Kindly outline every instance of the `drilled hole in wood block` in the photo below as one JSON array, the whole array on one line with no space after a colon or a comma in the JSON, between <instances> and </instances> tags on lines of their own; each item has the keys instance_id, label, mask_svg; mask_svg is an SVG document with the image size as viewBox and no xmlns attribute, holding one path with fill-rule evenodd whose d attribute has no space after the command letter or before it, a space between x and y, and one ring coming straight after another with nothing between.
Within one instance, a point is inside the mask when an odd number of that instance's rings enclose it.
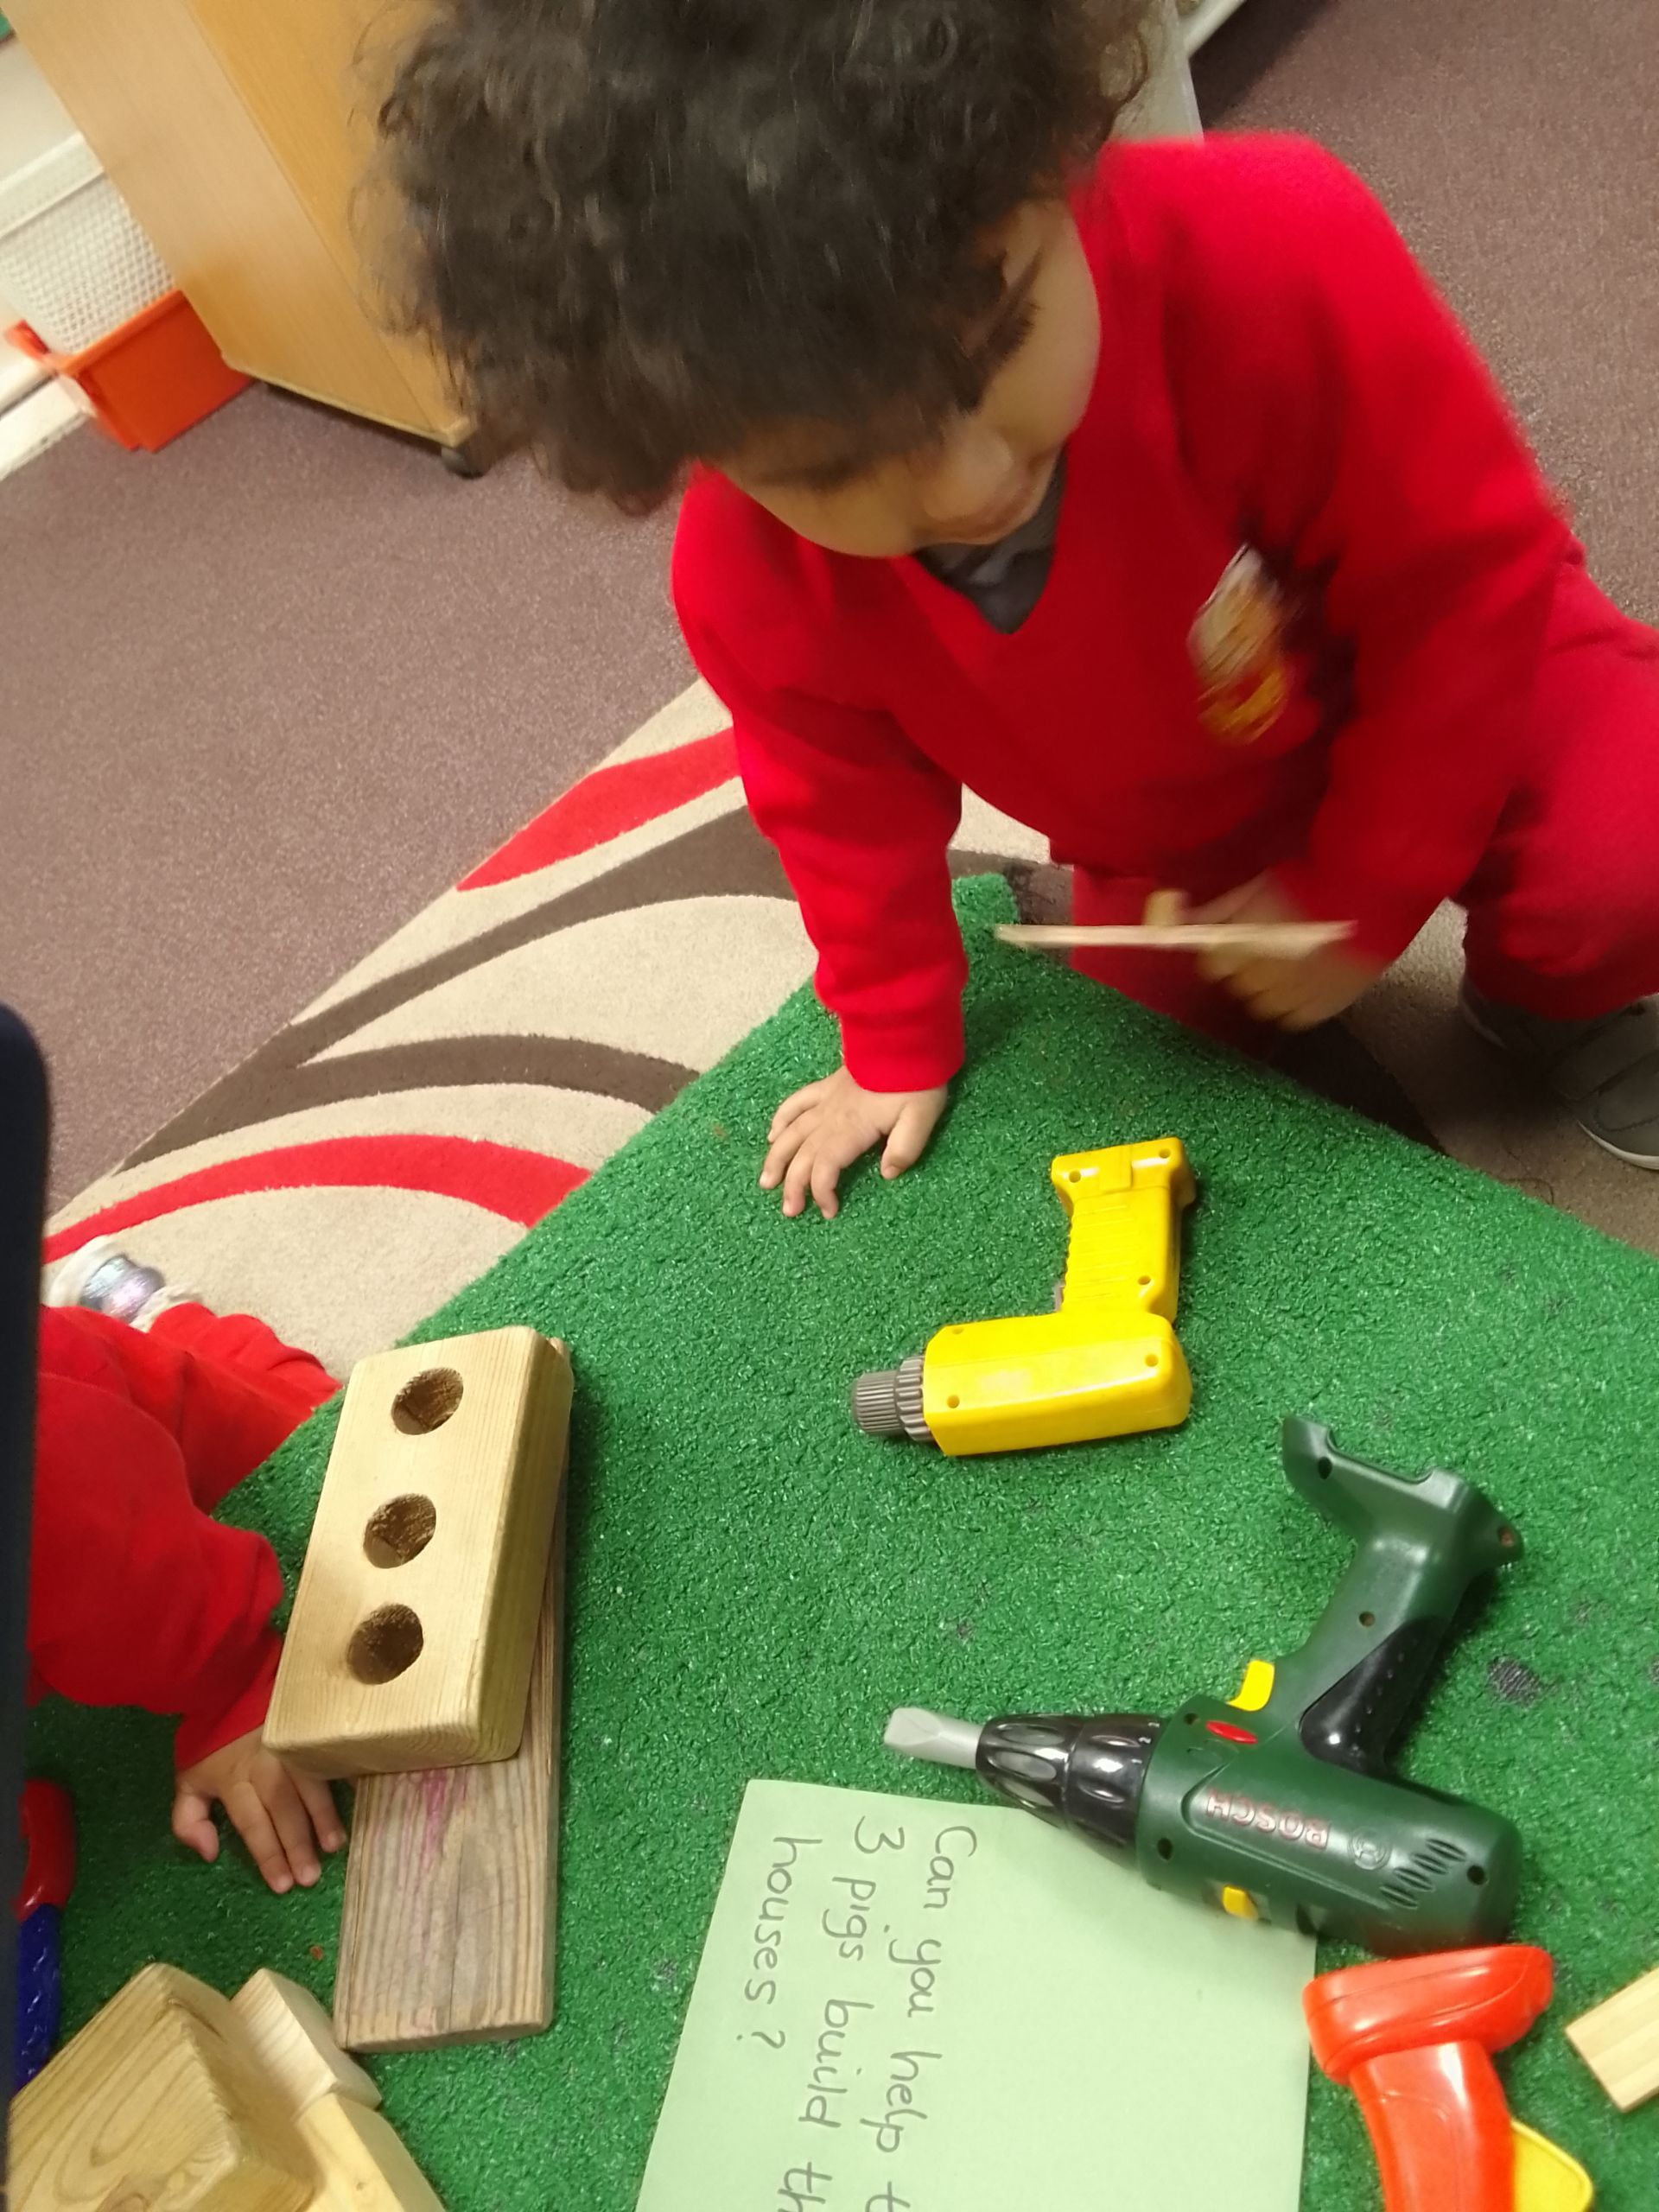
<instances>
[{"instance_id":1,"label":"drilled hole in wood block","mask_svg":"<svg viewBox=\"0 0 1659 2212\"><path fill-rule=\"evenodd\" d=\"M464 1391L461 1376L453 1368L435 1368L417 1373L397 1395L391 1411L394 1426L404 1434L418 1435L434 1432L449 1420L459 1407Z\"/></svg>"},{"instance_id":2,"label":"drilled hole in wood block","mask_svg":"<svg viewBox=\"0 0 1659 2212\"><path fill-rule=\"evenodd\" d=\"M424 1639L422 1624L413 1610L404 1605L390 1605L378 1609L361 1622L353 1633L346 1651L346 1665L357 1680L369 1686L391 1681L405 1672L421 1654Z\"/></svg>"},{"instance_id":3,"label":"drilled hole in wood block","mask_svg":"<svg viewBox=\"0 0 1659 2212\"><path fill-rule=\"evenodd\" d=\"M432 1499L423 1495L407 1494L393 1498L378 1508L365 1524L363 1549L371 1564L382 1568L393 1568L413 1560L430 1541L436 1525L436 1510Z\"/></svg>"}]
</instances>

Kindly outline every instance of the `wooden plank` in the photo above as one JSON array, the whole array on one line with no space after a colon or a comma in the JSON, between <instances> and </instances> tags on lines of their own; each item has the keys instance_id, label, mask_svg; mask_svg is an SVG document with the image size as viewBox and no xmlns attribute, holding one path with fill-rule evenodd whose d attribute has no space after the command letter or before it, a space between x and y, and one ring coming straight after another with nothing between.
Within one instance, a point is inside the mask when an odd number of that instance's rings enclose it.
<instances>
[{"instance_id":1,"label":"wooden plank","mask_svg":"<svg viewBox=\"0 0 1659 2212\"><path fill-rule=\"evenodd\" d=\"M300 2133L258 2067L237 2016L223 1996L175 1968L154 1964L136 1975L14 2100L10 2113L10 2183L14 2212L117 2212L124 2206L167 2212L211 2202L216 2212L301 2212L313 2202L315 2173Z\"/></svg>"},{"instance_id":2,"label":"wooden plank","mask_svg":"<svg viewBox=\"0 0 1659 2212\"><path fill-rule=\"evenodd\" d=\"M549 2026L554 2014L560 1747L562 1730L564 1511L556 1525L523 1741L515 1758L500 1763L366 1779L358 1789L349 1853L334 2010L336 2039L350 2050L409 2050L537 2033Z\"/></svg>"},{"instance_id":3,"label":"wooden plank","mask_svg":"<svg viewBox=\"0 0 1659 2212\"><path fill-rule=\"evenodd\" d=\"M328 2095L308 2107L299 2121L299 2132L322 2177L311 2212L444 2212L442 2203L394 2130L380 2113L343 2095Z\"/></svg>"},{"instance_id":4,"label":"wooden plank","mask_svg":"<svg viewBox=\"0 0 1659 2212\"><path fill-rule=\"evenodd\" d=\"M1659 1968L1656 1968L1566 2027L1567 2037L1621 2112L1630 2112L1659 2092Z\"/></svg>"},{"instance_id":5,"label":"wooden plank","mask_svg":"<svg viewBox=\"0 0 1659 2212\"><path fill-rule=\"evenodd\" d=\"M325 2009L309 1992L270 1969L260 1968L230 2000L264 2077L276 2089L285 2111L296 2120L322 2097L335 2094L372 2107L380 2102L380 2092L370 2075L340 2048Z\"/></svg>"},{"instance_id":6,"label":"wooden plank","mask_svg":"<svg viewBox=\"0 0 1659 2212\"><path fill-rule=\"evenodd\" d=\"M1195 951L1241 949L1268 957L1296 958L1342 942L1352 936L1351 924L1312 922L1274 924L1002 925L995 931L998 940L1024 949L1119 948L1147 950Z\"/></svg>"},{"instance_id":7,"label":"wooden plank","mask_svg":"<svg viewBox=\"0 0 1659 2212\"><path fill-rule=\"evenodd\" d=\"M316 1773L353 1776L505 1760L520 1743L557 1502L572 1386L566 1349L526 1328L509 1328L396 1350L360 1361L349 1380L264 1732L269 1750Z\"/></svg>"}]
</instances>

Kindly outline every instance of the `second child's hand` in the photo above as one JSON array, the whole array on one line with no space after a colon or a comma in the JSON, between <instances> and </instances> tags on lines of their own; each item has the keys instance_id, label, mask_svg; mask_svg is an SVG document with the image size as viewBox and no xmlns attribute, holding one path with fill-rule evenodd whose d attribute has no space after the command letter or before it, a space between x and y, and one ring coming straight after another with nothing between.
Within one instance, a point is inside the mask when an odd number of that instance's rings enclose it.
<instances>
[{"instance_id":1,"label":"second child's hand","mask_svg":"<svg viewBox=\"0 0 1659 2212\"><path fill-rule=\"evenodd\" d=\"M211 1808L218 1801L245 1842L268 1886L279 1895L317 1882L321 1870L318 1848L333 1853L345 1842L345 1833L327 1783L286 1765L265 1748L257 1729L230 1742L177 1776L172 1820L173 1834L210 1864L216 1859L220 1846Z\"/></svg>"},{"instance_id":2,"label":"second child's hand","mask_svg":"<svg viewBox=\"0 0 1659 2212\"><path fill-rule=\"evenodd\" d=\"M782 1212L790 1218L802 1214L810 1198L827 1219L838 1211L837 1188L840 1173L865 1153L882 1145L880 1173L891 1179L920 1159L948 1101L948 1087L903 1092L874 1092L861 1088L843 1066L829 1077L808 1085L786 1098L778 1109L769 1131L769 1147L760 1179L762 1190L783 1189Z\"/></svg>"},{"instance_id":3,"label":"second child's hand","mask_svg":"<svg viewBox=\"0 0 1659 2212\"><path fill-rule=\"evenodd\" d=\"M1383 964L1339 943L1295 958L1264 956L1237 946L1198 956L1198 967L1206 978L1224 985L1259 1020L1294 1032L1313 1028L1345 1011L1382 972ZM1211 902L1173 918L1196 922L1257 923L1274 925L1307 919L1267 875Z\"/></svg>"}]
</instances>

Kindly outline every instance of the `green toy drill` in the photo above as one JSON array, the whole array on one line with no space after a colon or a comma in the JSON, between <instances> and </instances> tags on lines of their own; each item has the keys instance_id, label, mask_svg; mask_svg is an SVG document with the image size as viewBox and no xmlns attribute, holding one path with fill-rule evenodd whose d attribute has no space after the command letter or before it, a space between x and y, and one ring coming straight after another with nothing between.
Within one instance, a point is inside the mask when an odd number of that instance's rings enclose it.
<instances>
[{"instance_id":1,"label":"green toy drill","mask_svg":"<svg viewBox=\"0 0 1659 2212\"><path fill-rule=\"evenodd\" d=\"M1306 1644L1276 1663L1253 1659L1235 1699L1192 1698L1170 1719L1120 1713L1091 1719L1034 1715L996 1719L982 1730L912 1708L893 1714L886 1742L903 1754L970 1769L1013 1802L1060 1819L1105 1846L1128 1852L1154 1885L1203 1897L1242 1917L1290 1924L1390 1956L1492 1943L1505 1934L1514 1907L1522 1854L1516 1828L1500 1815L1389 1775L1385 1756L1435 1665L1470 1583L1521 1554L1520 1537L1476 1488L1448 1471L1408 1478L1338 1454L1324 1427L1293 1418L1282 1432L1286 1476L1304 1499L1358 1540L1358 1551Z\"/></svg>"}]
</instances>

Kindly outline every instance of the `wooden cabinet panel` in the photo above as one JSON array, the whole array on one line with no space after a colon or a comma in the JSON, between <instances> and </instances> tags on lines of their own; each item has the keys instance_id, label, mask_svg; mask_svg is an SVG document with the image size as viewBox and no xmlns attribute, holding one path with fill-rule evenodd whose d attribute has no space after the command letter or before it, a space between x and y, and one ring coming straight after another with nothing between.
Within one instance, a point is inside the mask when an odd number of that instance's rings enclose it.
<instances>
[{"instance_id":1,"label":"wooden cabinet panel","mask_svg":"<svg viewBox=\"0 0 1659 2212\"><path fill-rule=\"evenodd\" d=\"M304 198L315 226L342 272L373 315L377 311L374 280L365 258L372 259L377 226L396 219L373 181L374 119L392 73L397 52L425 13L415 0L289 0L283 7L249 6L248 0L189 0L194 16L282 167ZM429 422L444 424L457 415L438 364L423 346L383 334L382 339Z\"/></svg>"},{"instance_id":2,"label":"wooden cabinet panel","mask_svg":"<svg viewBox=\"0 0 1659 2212\"><path fill-rule=\"evenodd\" d=\"M363 160L366 113L353 124L349 99L327 76L330 51L354 50L365 0L308 0L281 10L166 0L8 0L7 11L19 34L231 362L251 374L399 427L456 442L466 432L430 359L377 327L349 233L351 188ZM288 37L293 41L284 68L273 61Z\"/></svg>"}]
</instances>

